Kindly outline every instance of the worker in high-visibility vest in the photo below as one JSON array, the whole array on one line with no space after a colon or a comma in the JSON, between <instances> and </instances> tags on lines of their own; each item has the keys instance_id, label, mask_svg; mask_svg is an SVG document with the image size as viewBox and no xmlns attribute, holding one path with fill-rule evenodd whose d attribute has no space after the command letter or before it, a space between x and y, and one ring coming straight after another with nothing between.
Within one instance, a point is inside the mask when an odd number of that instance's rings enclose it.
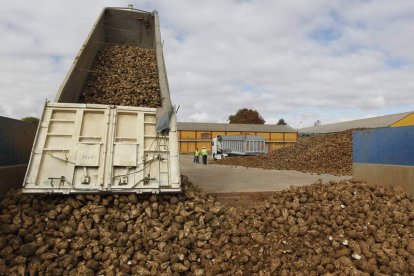
<instances>
[{"instance_id":1,"label":"worker in high-visibility vest","mask_svg":"<svg viewBox=\"0 0 414 276\"><path fill-rule=\"evenodd\" d=\"M201 151L202 158L203 164L207 165L207 160L208 152L206 148L207 147L203 147L203 149Z\"/></svg>"},{"instance_id":2,"label":"worker in high-visibility vest","mask_svg":"<svg viewBox=\"0 0 414 276\"><path fill-rule=\"evenodd\" d=\"M194 161L192 162L197 163L199 163L199 157L200 153L197 147L194 152Z\"/></svg>"}]
</instances>

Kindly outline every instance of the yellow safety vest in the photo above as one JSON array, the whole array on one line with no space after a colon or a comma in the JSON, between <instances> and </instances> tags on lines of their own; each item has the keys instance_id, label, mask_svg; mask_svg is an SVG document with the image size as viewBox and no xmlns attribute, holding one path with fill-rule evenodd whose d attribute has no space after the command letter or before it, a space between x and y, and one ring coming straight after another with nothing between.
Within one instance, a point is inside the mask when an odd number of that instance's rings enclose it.
<instances>
[{"instance_id":1,"label":"yellow safety vest","mask_svg":"<svg viewBox=\"0 0 414 276\"><path fill-rule=\"evenodd\" d=\"M208 153L207 149L202 149L201 154L204 156L208 155Z\"/></svg>"},{"instance_id":2,"label":"yellow safety vest","mask_svg":"<svg viewBox=\"0 0 414 276\"><path fill-rule=\"evenodd\" d=\"M196 156L199 156L199 151L195 150L194 155L194 156L198 157Z\"/></svg>"}]
</instances>

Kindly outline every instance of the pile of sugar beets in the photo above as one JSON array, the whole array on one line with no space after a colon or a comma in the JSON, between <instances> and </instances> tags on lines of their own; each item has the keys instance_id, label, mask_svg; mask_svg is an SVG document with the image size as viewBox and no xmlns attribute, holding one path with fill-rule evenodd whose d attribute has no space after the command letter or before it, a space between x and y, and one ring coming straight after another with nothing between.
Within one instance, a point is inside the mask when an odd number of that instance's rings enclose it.
<instances>
[{"instance_id":1,"label":"pile of sugar beets","mask_svg":"<svg viewBox=\"0 0 414 276\"><path fill-rule=\"evenodd\" d=\"M164 195L138 196L134 194L126 195L24 195L19 191L10 191L0 204L0 275L218 275L390 275L394 273L401 275L414 275L414 197L394 188L384 188L351 181L333 182L323 184L319 182L309 186L295 187L279 192L265 201L258 202L250 208L237 208L224 206L213 197L205 195L183 177L183 193L174 195Z\"/></svg>"},{"instance_id":2,"label":"pile of sugar beets","mask_svg":"<svg viewBox=\"0 0 414 276\"><path fill-rule=\"evenodd\" d=\"M262 156L256 156L230 157L214 162L218 164L260 168L265 169L290 170L294 170L313 173L338 175L352 175L352 130L345 131L331 134L321 135L299 140L296 144L283 148L278 149Z\"/></svg>"},{"instance_id":3,"label":"pile of sugar beets","mask_svg":"<svg viewBox=\"0 0 414 276\"><path fill-rule=\"evenodd\" d=\"M122 45L117 45L104 48L98 53L91 70L87 81L82 93L81 102L88 103L129 106L151 107L155 108L161 106L161 101L158 74L156 55L154 50Z\"/></svg>"}]
</instances>

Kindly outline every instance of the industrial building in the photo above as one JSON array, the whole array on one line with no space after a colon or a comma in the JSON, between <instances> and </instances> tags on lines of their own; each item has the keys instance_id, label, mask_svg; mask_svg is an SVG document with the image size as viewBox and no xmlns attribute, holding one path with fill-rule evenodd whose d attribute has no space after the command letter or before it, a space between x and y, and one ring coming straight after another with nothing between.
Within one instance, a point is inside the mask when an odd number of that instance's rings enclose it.
<instances>
[{"instance_id":1,"label":"industrial building","mask_svg":"<svg viewBox=\"0 0 414 276\"><path fill-rule=\"evenodd\" d=\"M275 125L253 124L237 124L215 123L178 122L177 127L178 131L179 147L180 153L192 153L196 147L200 149L204 146L211 152L211 142L212 138L222 135L239 135L243 134L252 135L259 135L265 138L268 152L275 149L291 145L297 141L297 131L288 125Z\"/></svg>"},{"instance_id":2,"label":"industrial building","mask_svg":"<svg viewBox=\"0 0 414 276\"><path fill-rule=\"evenodd\" d=\"M343 122L329 124L299 129L299 134L322 134L339 132L351 129L366 128L378 128L389 127L414 126L414 111L410 111L412 112L408 112L376 117L355 120Z\"/></svg>"}]
</instances>

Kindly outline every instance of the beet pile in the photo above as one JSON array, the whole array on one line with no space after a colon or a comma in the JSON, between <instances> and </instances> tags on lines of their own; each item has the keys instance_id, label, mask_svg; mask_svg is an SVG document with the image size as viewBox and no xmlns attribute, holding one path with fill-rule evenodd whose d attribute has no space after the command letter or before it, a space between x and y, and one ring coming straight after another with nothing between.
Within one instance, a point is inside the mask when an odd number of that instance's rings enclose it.
<instances>
[{"instance_id":1,"label":"beet pile","mask_svg":"<svg viewBox=\"0 0 414 276\"><path fill-rule=\"evenodd\" d=\"M133 195L98 195L42 196L22 195L20 191L12 191L0 202L0 275L127 275L131 274L140 275L261 275L316 275L338 272L356 275L389 275L395 273L405 275L414 274L414 197L393 188L383 188L350 181L332 182L328 184L316 183L310 186L296 187L274 194L268 200L259 202L248 208L236 208L223 205L213 197L204 195L184 179L182 194L141 196Z\"/></svg>"},{"instance_id":2,"label":"beet pile","mask_svg":"<svg viewBox=\"0 0 414 276\"><path fill-rule=\"evenodd\" d=\"M157 107L161 106L161 101L158 74L156 55L154 50L128 46L118 45L104 48L98 53L96 57L85 86L82 92L81 102L88 103L130 106L153 107Z\"/></svg>"},{"instance_id":3,"label":"beet pile","mask_svg":"<svg viewBox=\"0 0 414 276\"><path fill-rule=\"evenodd\" d=\"M267 169L288 170L295 170L303 172L320 173L338 175L352 175L352 130L333 134L321 135L298 141L295 145L288 147L275 150L263 156L237 157L230 157L214 162L217 164L251 167Z\"/></svg>"}]
</instances>

